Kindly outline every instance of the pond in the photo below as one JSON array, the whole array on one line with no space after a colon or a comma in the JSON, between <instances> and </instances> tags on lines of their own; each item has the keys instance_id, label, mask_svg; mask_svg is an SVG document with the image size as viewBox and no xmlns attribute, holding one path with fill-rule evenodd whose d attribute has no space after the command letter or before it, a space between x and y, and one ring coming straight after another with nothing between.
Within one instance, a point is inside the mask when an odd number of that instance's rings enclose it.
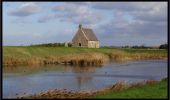
<instances>
[{"instance_id":1,"label":"pond","mask_svg":"<svg viewBox=\"0 0 170 100\"><path fill-rule=\"evenodd\" d=\"M3 98L11 98L15 97L19 95L32 94L37 93L51 89L64 89L76 91L89 90L96 90L104 88L114 84L115 83L121 81L125 81L130 83L133 82L137 82L145 80L159 80L163 78L167 77L167 60L141 60L143 61L139 61L117 62L111 62L107 63L102 66L89 66L87 67L83 66L83 67L79 66L59 65L37 66L21 66L3 67Z\"/></svg>"}]
</instances>

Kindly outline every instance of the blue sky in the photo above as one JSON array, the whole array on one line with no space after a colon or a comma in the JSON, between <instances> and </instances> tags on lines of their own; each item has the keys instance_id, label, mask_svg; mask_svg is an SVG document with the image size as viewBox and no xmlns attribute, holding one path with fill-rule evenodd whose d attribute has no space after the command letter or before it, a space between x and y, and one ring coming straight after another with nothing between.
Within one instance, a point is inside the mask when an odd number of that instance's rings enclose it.
<instances>
[{"instance_id":1,"label":"blue sky","mask_svg":"<svg viewBox=\"0 0 170 100\"><path fill-rule=\"evenodd\" d=\"M66 42L70 42L75 34L78 28L78 24L82 23L83 27L92 28L96 34L97 38L99 39L102 46L107 45L120 46L131 45L137 45L156 46L167 42L167 2L3 2L3 45L25 45L45 43Z\"/></svg>"}]
</instances>

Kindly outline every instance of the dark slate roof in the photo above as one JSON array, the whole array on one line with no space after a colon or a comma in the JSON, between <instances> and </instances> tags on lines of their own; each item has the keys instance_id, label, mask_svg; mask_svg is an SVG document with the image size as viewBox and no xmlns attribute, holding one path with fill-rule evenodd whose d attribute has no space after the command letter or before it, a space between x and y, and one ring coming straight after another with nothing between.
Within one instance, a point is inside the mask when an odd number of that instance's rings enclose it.
<instances>
[{"instance_id":1,"label":"dark slate roof","mask_svg":"<svg viewBox=\"0 0 170 100\"><path fill-rule=\"evenodd\" d=\"M89 41L98 41L98 40L92 29L84 28L82 28L82 30L86 36Z\"/></svg>"}]
</instances>

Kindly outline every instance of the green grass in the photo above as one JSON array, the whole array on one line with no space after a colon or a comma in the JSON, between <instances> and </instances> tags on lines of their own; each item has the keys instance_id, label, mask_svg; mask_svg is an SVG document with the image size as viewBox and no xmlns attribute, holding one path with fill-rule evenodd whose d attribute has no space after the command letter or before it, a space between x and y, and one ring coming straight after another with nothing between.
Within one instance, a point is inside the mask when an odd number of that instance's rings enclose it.
<instances>
[{"instance_id":1,"label":"green grass","mask_svg":"<svg viewBox=\"0 0 170 100\"><path fill-rule=\"evenodd\" d=\"M122 99L124 98L133 99L131 98L136 99L145 99L156 98L154 99L159 98L168 98L167 95L168 90L167 83L167 78L166 80L162 80L161 82L153 84L147 84L141 87L135 87L129 88L125 90L117 92L110 92L103 95L100 95L92 98L99 99L106 99L110 98L108 99L114 98L112 99L118 98L118 99L122 98Z\"/></svg>"},{"instance_id":2,"label":"green grass","mask_svg":"<svg viewBox=\"0 0 170 100\"><path fill-rule=\"evenodd\" d=\"M23 46L3 46L3 57L12 56L18 57L27 56L37 56L41 57L45 56L54 55L58 56L68 54L82 53L93 52L105 53L109 53L117 51L122 51L128 53L140 53L157 54L165 55L167 54L167 50L153 49L154 50L150 49L151 50L143 49L126 49L112 48L114 49L110 48L75 48L59 47L39 47Z\"/></svg>"},{"instance_id":3,"label":"green grass","mask_svg":"<svg viewBox=\"0 0 170 100\"><path fill-rule=\"evenodd\" d=\"M96 53L100 53L105 55L111 58L112 59L124 60L131 59L142 59L149 58L147 59L167 58L167 50L153 49L130 49L112 48L82 48L64 47L45 47L27 46L3 46L3 64L9 64L9 63L13 64L13 63L17 64L22 62L29 63L32 61L33 62L37 59L36 61L41 60L41 61L45 59L51 58L55 58L67 55L73 55L76 54L76 56L81 56L82 53L92 53L90 54ZM71 57L73 56L69 56ZM79 54L81 55L78 55ZM68 59L69 61L69 58Z\"/></svg>"}]
</instances>

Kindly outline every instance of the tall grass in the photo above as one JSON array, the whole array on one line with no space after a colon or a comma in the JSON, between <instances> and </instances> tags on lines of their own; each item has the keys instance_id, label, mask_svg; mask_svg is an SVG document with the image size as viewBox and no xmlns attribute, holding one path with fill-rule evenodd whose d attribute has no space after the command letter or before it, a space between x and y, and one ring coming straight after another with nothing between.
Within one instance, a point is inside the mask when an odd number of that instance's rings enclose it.
<instances>
[{"instance_id":1,"label":"tall grass","mask_svg":"<svg viewBox=\"0 0 170 100\"><path fill-rule=\"evenodd\" d=\"M18 65L25 64L23 65L47 64L62 64L81 65L98 65L102 64L108 60L108 59L120 61L132 60L149 59L166 59L167 57L167 52L166 50L152 49L154 50L142 49L124 49L100 48L86 48L60 47L46 47L18 46L14 47L8 46L3 46L3 64L6 65Z\"/></svg>"},{"instance_id":2,"label":"tall grass","mask_svg":"<svg viewBox=\"0 0 170 100\"><path fill-rule=\"evenodd\" d=\"M128 98L130 99L135 98L140 99L147 98L145 99L156 98L167 98L167 90L168 92L167 83L167 78L160 81L150 80L148 80L141 82L136 83L128 84L124 82L119 82L115 84L110 87L95 91L82 91L78 92L65 90L57 90L59 89L50 90L39 93L32 95L19 96L16 98L23 99L77 99L97 99L95 98L104 99L109 99L124 98Z\"/></svg>"},{"instance_id":3,"label":"tall grass","mask_svg":"<svg viewBox=\"0 0 170 100\"><path fill-rule=\"evenodd\" d=\"M64 64L65 64L69 63L67 64L76 65L86 65L84 66L93 65L101 65L108 60L106 55L105 55L101 53L83 53L79 54L71 54L60 57L60 61L61 59Z\"/></svg>"}]
</instances>

